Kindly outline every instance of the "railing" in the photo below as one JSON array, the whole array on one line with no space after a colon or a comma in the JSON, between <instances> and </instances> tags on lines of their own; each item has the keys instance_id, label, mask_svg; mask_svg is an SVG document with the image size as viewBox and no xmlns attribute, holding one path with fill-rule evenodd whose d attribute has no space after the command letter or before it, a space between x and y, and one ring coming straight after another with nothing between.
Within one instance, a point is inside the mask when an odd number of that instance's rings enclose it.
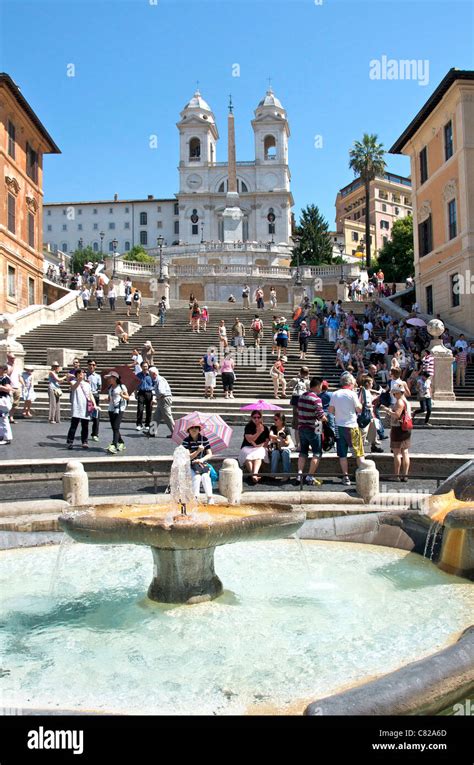
<instances>
[{"instance_id":1,"label":"railing","mask_svg":"<svg viewBox=\"0 0 474 765\"><path fill-rule=\"evenodd\" d=\"M267 242L238 242L234 243L214 242L193 243L164 247L163 254L169 258L183 255L184 256L197 255L201 253L216 252L273 252L277 253L281 252L285 256L290 256L291 249L290 245ZM154 256L159 256L159 248L150 248L147 253Z\"/></svg>"},{"instance_id":2,"label":"railing","mask_svg":"<svg viewBox=\"0 0 474 765\"><path fill-rule=\"evenodd\" d=\"M254 161L237 161L236 164L237 167L242 166L255 166L256 162ZM228 166L228 162L211 162L207 164L211 165L209 166Z\"/></svg>"}]
</instances>

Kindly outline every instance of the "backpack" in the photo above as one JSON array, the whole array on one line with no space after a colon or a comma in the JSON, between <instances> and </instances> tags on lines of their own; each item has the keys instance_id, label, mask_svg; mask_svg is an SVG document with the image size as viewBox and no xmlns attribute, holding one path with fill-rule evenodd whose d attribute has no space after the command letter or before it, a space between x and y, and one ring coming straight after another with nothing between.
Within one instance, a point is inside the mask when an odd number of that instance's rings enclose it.
<instances>
[{"instance_id":1,"label":"backpack","mask_svg":"<svg viewBox=\"0 0 474 765\"><path fill-rule=\"evenodd\" d=\"M136 303L137 302L140 300L140 296L138 292L135 292L133 295L133 299Z\"/></svg>"},{"instance_id":2,"label":"backpack","mask_svg":"<svg viewBox=\"0 0 474 765\"><path fill-rule=\"evenodd\" d=\"M292 394L290 401L290 406L297 406L298 404L299 397L305 393L307 389L306 384L304 380L300 379L296 383L293 389Z\"/></svg>"},{"instance_id":3,"label":"backpack","mask_svg":"<svg viewBox=\"0 0 474 765\"><path fill-rule=\"evenodd\" d=\"M253 329L254 329L259 332L262 328L262 324L261 320L258 319L254 321L253 325Z\"/></svg>"}]
</instances>

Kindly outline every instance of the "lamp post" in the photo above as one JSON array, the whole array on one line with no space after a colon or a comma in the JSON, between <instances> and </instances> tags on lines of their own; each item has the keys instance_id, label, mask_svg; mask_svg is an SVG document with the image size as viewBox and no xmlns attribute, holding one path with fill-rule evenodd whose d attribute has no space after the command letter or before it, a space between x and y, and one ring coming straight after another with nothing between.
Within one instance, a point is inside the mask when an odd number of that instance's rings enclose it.
<instances>
[{"instance_id":1,"label":"lamp post","mask_svg":"<svg viewBox=\"0 0 474 765\"><path fill-rule=\"evenodd\" d=\"M116 251L118 244L117 240L115 238L112 242L113 252L113 273L112 278L115 278L116 272Z\"/></svg>"},{"instance_id":2,"label":"lamp post","mask_svg":"<svg viewBox=\"0 0 474 765\"><path fill-rule=\"evenodd\" d=\"M101 231L99 235L101 240L100 247L101 255L103 255L103 241L105 234L105 233Z\"/></svg>"},{"instance_id":3,"label":"lamp post","mask_svg":"<svg viewBox=\"0 0 474 765\"><path fill-rule=\"evenodd\" d=\"M341 267L341 271L339 283L342 284L346 283L345 282L344 277L343 261L344 245L345 244L341 243L338 246L340 251L341 263L340 262Z\"/></svg>"},{"instance_id":4,"label":"lamp post","mask_svg":"<svg viewBox=\"0 0 474 765\"><path fill-rule=\"evenodd\" d=\"M159 265L159 277L158 282L162 284L162 283L166 282L165 281L163 274L163 259L162 252L164 240L163 236L160 235L157 239L157 245L159 248L159 258L160 256Z\"/></svg>"},{"instance_id":5,"label":"lamp post","mask_svg":"<svg viewBox=\"0 0 474 765\"><path fill-rule=\"evenodd\" d=\"M297 236L292 237L296 244L296 261L297 263L295 277L295 286L301 287L302 285L301 273L300 266L300 255L299 248L301 237Z\"/></svg>"}]
</instances>

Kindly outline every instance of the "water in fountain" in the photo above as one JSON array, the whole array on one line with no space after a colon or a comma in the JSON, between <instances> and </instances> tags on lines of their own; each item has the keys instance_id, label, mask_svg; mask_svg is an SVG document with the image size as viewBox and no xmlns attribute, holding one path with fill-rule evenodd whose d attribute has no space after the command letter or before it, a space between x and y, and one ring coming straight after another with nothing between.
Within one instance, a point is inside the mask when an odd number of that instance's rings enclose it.
<instances>
[{"instance_id":1,"label":"water in fountain","mask_svg":"<svg viewBox=\"0 0 474 765\"><path fill-rule=\"evenodd\" d=\"M431 561L433 558L434 551L437 538L439 532L442 527L442 523L437 521L433 521L430 525L426 539L425 546L423 553L423 557L428 557ZM430 540L431 542L431 548L430 545Z\"/></svg>"},{"instance_id":2,"label":"water in fountain","mask_svg":"<svg viewBox=\"0 0 474 765\"><path fill-rule=\"evenodd\" d=\"M178 446L173 453L173 459L170 476L170 492L172 503L176 508L180 508L184 517L196 511L198 504L193 491L189 451L182 446Z\"/></svg>"}]
</instances>

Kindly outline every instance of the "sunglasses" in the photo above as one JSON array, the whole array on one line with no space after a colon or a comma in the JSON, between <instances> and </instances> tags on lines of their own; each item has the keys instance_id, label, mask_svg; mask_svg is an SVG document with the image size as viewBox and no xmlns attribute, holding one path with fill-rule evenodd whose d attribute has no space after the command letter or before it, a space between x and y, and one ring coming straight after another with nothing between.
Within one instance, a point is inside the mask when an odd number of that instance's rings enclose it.
<instances>
[{"instance_id":1,"label":"sunglasses","mask_svg":"<svg viewBox=\"0 0 474 765\"><path fill-rule=\"evenodd\" d=\"M256 416L252 416L252 419L261 419L261 416L259 415L254 415Z\"/></svg>"}]
</instances>

